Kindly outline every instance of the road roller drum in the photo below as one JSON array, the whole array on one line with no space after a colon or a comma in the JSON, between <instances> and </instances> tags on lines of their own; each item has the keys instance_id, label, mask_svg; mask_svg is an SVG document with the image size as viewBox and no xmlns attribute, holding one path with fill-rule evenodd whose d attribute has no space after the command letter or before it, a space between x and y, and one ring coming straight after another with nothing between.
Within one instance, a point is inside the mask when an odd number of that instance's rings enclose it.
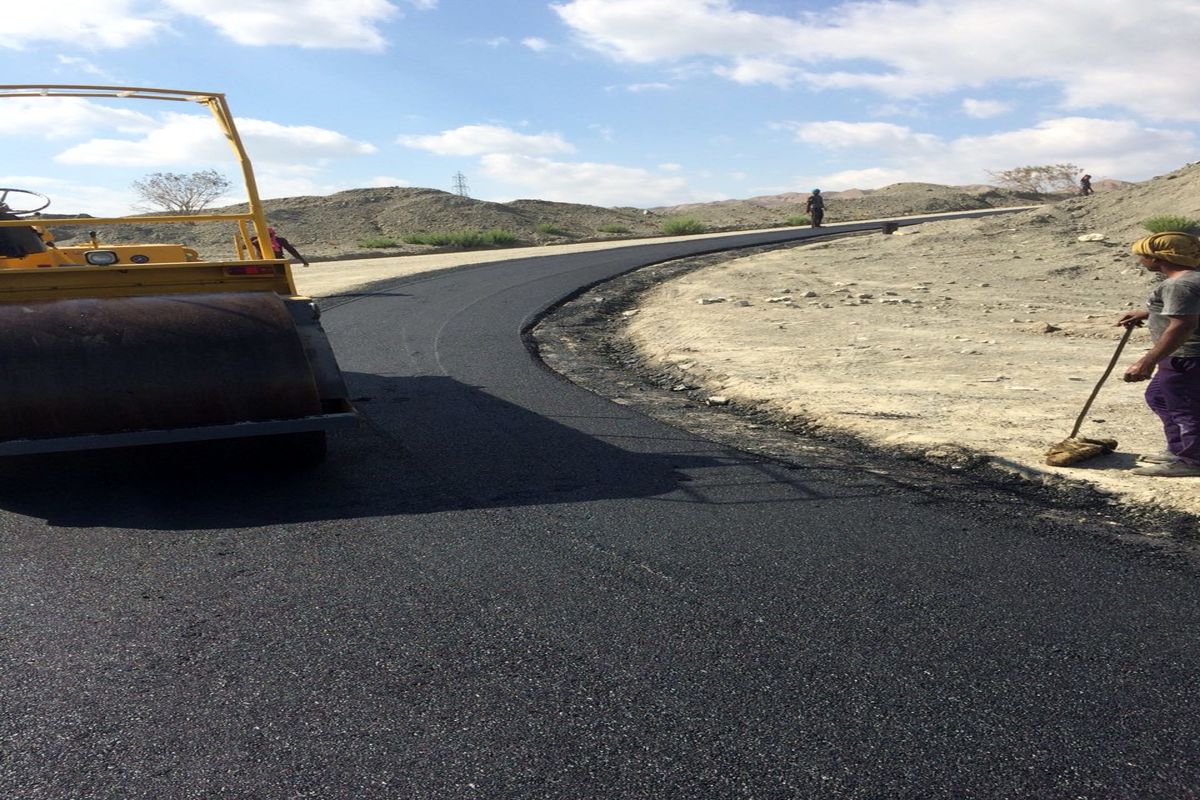
<instances>
[{"instance_id":1,"label":"road roller drum","mask_svg":"<svg viewBox=\"0 0 1200 800\"><path fill-rule=\"evenodd\" d=\"M0 383L0 440L104 434L151 429L187 428L305 417L321 413L321 403L294 321L278 296L271 293L61 300L0 307Z\"/></svg>"}]
</instances>

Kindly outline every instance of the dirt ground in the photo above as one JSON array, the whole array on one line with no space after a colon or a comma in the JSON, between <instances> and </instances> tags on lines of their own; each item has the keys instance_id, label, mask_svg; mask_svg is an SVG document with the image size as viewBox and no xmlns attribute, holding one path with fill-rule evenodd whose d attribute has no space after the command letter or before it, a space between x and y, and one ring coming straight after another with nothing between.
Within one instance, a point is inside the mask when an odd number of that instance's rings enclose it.
<instances>
[{"instance_id":1,"label":"dirt ground","mask_svg":"<svg viewBox=\"0 0 1200 800\"><path fill-rule=\"evenodd\" d=\"M1137 231L1079 233L1079 226L1064 227L1058 215L1040 210L991 219L929 223L890 236L872 235L828 241L732 261L678 278L647 293L626 329L650 364L674 371L682 385L700 387L709 397L770 410L890 448L900 448L952 464L981 456L1035 480L1084 480L1126 502L1200 514L1200 479L1149 478L1128 474L1138 454L1163 448L1160 425L1142 401L1143 384L1124 384L1120 374L1150 343L1144 328L1135 332L1085 421L1081 434L1118 439L1118 452L1064 469L1043 465L1045 449L1065 437L1114 352L1122 330L1113 324L1124 311L1141 305L1153 282L1128 251Z\"/></svg>"}]
</instances>

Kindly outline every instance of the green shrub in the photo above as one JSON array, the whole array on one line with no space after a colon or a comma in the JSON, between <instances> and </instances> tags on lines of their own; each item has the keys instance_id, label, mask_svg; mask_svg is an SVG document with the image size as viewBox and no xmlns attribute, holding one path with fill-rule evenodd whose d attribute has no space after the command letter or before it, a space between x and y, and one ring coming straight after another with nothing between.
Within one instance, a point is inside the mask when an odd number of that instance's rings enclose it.
<instances>
[{"instance_id":1,"label":"green shrub","mask_svg":"<svg viewBox=\"0 0 1200 800\"><path fill-rule=\"evenodd\" d=\"M552 223L541 223L536 226L537 232L545 235L562 236L568 235L563 229Z\"/></svg>"},{"instance_id":2,"label":"green shrub","mask_svg":"<svg viewBox=\"0 0 1200 800\"><path fill-rule=\"evenodd\" d=\"M621 234L627 234L631 232L629 228L625 226L617 224L605 224L598 227L597 231L602 233Z\"/></svg>"},{"instance_id":3,"label":"green shrub","mask_svg":"<svg viewBox=\"0 0 1200 800\"><path fill-rule=\"evenodd\" d=\"M403 243L393 238L381 236L370 238L363 240L359 243L361 247L368 248L387 248L400 246Z\"/></svg>"},{"instance_id":4,"label":"green shrub","mask_svg":"<svg viewBox=\"0 0 1200 800\"><path fill-rule=\"evenodd\" d=\"M706 232L707 228L702 222L695 218L691 217L672 217L664 221L661 226L662 232L669 235L683 235L698 234Z\"/></svg>"},{"instance_id":5,"label":"green shrub","mask_svg":"<svg viewBox=\"0 0 1200 800\"><path fill-rule=\"evenodd\" d=\"M1168 215L1164 214L1151 217L1143 221L1142 226L1152 233L1158 233L1170 231L1177 231L1200 235L1200 222L1195 219L1178 215Z\"/></svg>"},{"instance_id":6,"label":"green shrub","mask_svg":"<svg viewBox=\"0 0 1200 800\"><path fill-rule=\"evenodd\" d=\"M787 224L790 226L803 226L810 225L812 220L809 216L803 215L799 215L795 216L790 216L787 220Z\"/></svg>"},{"instance_id":7,"label":"green shrub","mask_svg":"<svg viewBox=\"0 0 1200 800\"><path fill-rule=\"evenodd\" d=\"M453 246L466 248L511 245L517 241L516 235L507 231L496 229L485 231L476 231L468 230L453 232L423 233L408 234L403 237L404 242L412 244L419 244L435 246Z\"/></svg>"}]
</instances>

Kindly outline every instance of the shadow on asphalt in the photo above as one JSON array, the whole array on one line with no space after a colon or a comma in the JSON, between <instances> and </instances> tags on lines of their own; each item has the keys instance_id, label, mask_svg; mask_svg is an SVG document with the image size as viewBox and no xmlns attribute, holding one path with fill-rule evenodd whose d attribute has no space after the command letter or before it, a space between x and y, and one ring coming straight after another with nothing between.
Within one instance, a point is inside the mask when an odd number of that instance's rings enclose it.
<instances>
[{"instance_id":1,"label":"shadow on asphalt","mask_svg":"<svg viewBox=\"0 0 1200 800\"><path fill-rule=\"evenodd\" d=\"M567 411L556 421L449 378L346 375L363 421L356 430L331 433L327 461L311 468L285 461L260 439L14 458L0 462L0 509L45 520L54 527L102 527L165 530L223 529L474 509L662 496L667 503L805 502L827 497L801 481L798 474L664 426L643 424L622 408L584 415ZM753 466L736 477L707 471L731 466ZM572 425L602 432L590 436Z\"/></svg>"}]
</instances>

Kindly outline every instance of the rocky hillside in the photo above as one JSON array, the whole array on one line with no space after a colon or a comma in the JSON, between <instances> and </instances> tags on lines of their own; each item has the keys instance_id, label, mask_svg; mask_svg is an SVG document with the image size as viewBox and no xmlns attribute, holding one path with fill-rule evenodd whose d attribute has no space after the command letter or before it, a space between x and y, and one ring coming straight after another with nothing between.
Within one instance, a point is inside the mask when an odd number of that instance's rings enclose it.
<instances>
[{"instance_id":1,"label":"rocky hillside","mask_svg":"<svg viewBox=\"0 0 1200 800\"><path fill-rule=\"evenodd\" d=\"M530 245L603 238L656 235L660 221L636 209L602 207L528 200L500 204L473 199L433 189L393 187L349 190L326 196L307 196L266 200L264 204L269 221L309 258L329 258L376 253L393 255L406 252L428 252L431 247L401 243L408 234L500 230L513 233L521 244ZM115 241L180 241L198 249L206 259L231 256L233 227L222 224L194 224L190 225L137 225L109 227L102 233ZM70 236L87 236L78 228L64 228L53 231L60 242L70 243ZM213 213L238 213L248 208L243 204L209 210Z\"/></svg>"},{"instance_id":2,"label":"rocky hillside","mask_svg":"<svg viewBox=\"0 0 1200 800\"><path fill-rule=\"evenodd\" d=\"M987 186L953 187L923 183L899 183L876 190L853 190L823 193L826 198L826 222L832 223L861 219L873 219L912 214L947 212L999 207L1029 205L1044 201L1044 196L1019 193ZM654 213L664 215L685 215L719 227L733 226L758 227L753 221L768 219L781 223L792 217L804 215L808 192L783 194L709 203L680 205L651 209Z\"/></svg>"},{"instance_id":3,"label":"rocky hillside","mask_svg":"<svg viewBox=\"0 0 1200 800\"><path fill-rule=\"evenodd\" d=\"M805 193L647 209L613 208L535 200L518 200L507 203L487 202L432 189L391 187L348 190L330 195L286 198L264 201L269 221L310 259L430 252L431 246L404 244L403 239L410 234L502 230L515 235L519 245L556 244L591 240L660 235L665 219L678 216L697 218L712 231L777 227L804 213ZM985 186L957 187L905 182L877 190L828 193L827 222L837 222L925 213L1032 204L1044 199ZM196 248L206 259L233 257L233 227L224 224L152 225L106 227L101 236L112 241L177 241ZM84 229L73 227L53 231L63 244L87 235ZM245 211L243 204L214 210L219 213Z\"/></svg>"},{"instance_id":4,"label":"rocky hillside","mask_svg":"<svg viewBox=\"0 0 1200 800\"><path fill-rule=\"evenodd\" d=\"M1002 226L999 220L988 220L981 224L982 229L988 230L994 227L1025 226L1035 230L1062 231L1077 233L1104 233L1109 241L1131 242L1148 234L1141 223L1148 218L1161 215L1180 216L1200 220L1200 162L1195 162L1169 173L1138 183L1122 183L1109 191L1099 192L1089 197L1073 197L1035 209L1008 216Z\"/></svg>"}]
</instances>

